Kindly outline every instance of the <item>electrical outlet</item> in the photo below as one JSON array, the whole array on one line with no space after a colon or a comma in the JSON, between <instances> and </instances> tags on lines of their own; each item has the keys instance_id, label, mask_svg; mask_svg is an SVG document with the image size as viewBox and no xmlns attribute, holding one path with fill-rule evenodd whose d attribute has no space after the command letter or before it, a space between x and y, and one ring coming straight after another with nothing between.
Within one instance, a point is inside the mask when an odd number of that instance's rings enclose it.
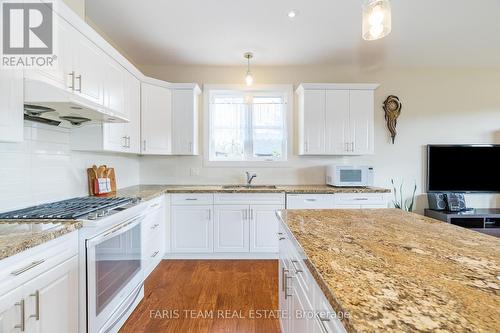
<instances>
[{"instance_id":1,"label":"electrical outlet","mask_svg":"<svg viewBox=\"0 0 500 333\"><path fill-rule=\"evenodd\" d=\"M198 168L190 168L190 176L199 176L200 174L200 169Z\"/></svg>"}]
</instances>

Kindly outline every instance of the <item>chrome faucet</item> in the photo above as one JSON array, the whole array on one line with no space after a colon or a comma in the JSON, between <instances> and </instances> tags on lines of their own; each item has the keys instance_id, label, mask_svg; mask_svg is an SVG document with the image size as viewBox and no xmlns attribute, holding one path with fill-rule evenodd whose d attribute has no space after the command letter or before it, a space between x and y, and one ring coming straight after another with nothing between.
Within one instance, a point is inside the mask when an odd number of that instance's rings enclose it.
<instances>
[{"instance_id":1,"label":"chrome faucet","mask_svg":"<svg viewBox=\"0 0 500 333\"><path fill-rule=\"evenodd\" d=\"M251 172L247 171L245 172L246 174L246 178L247 184L245 185L250 186L251 186L251 183L253 179L257 177L257 174L255 172Z\"/></svg>"}]
</instances>

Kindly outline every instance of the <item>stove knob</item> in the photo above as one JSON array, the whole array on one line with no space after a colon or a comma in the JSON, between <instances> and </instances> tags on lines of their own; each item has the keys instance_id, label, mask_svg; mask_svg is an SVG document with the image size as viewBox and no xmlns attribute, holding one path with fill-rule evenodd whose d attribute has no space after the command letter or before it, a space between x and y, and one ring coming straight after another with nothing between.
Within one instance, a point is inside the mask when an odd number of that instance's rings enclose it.
<instances>
[{"instance_id":1,"label":"stove knob","mask_svg":"<svg viewBox=\"0 0 500 333\"><path fill-rule=\"evenodd\" d=\"M87 217L89 220L96 220L98 216L97 215L96 213L89 213Z\"/></svg>"}]
</instances>

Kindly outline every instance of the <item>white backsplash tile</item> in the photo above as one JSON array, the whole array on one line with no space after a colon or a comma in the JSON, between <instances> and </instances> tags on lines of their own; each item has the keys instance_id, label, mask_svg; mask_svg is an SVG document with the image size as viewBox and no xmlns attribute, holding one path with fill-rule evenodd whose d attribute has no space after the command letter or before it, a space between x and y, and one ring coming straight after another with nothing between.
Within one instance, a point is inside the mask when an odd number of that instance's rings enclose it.
<instances>
[{"instance_id":1,"label":"white backsplash tile","mask_svg":"<svg viewBox=\"0 0 500 333\"><path fill-rule=\"evenodd\" d=\"M80 196L88 195L86 169L93 164L105 164L116 169L118 187L124 187L139 184L139 159L136 155L110 154L72 151L70 145L70 130L36 123L25 122L23 143L0 143L0 212L21 208L28 206Z\"/></svg>"}]
</instances>

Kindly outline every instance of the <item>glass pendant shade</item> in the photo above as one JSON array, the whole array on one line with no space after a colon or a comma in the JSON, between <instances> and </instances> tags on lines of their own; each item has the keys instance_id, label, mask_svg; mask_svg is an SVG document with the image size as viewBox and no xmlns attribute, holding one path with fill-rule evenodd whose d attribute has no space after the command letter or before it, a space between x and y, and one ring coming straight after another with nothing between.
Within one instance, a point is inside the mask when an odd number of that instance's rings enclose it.
<instances>
[{"instance_id":1,"label":"glass pendant shade","mask_svg":"<svg viewBox=\"0 0 500 333\"><path fill-rule=\"evenodd\" d=\"M253 83L253 77L250 71L248 71L245 77L245 81L247 86L251 86Z\"/></svg>"},{"instance_id":2,"label":"glass pendant shade","mask_svg":"<svg viewBox=\"0 0 500 333\"><path fill-rule=\"evenodd\" d=\"M391 31L391 8L389 0L367 0L363 5L363 13L362 36L364 40L376 40L384 37L388 35Z\"/></svg>"}]
</instances>

